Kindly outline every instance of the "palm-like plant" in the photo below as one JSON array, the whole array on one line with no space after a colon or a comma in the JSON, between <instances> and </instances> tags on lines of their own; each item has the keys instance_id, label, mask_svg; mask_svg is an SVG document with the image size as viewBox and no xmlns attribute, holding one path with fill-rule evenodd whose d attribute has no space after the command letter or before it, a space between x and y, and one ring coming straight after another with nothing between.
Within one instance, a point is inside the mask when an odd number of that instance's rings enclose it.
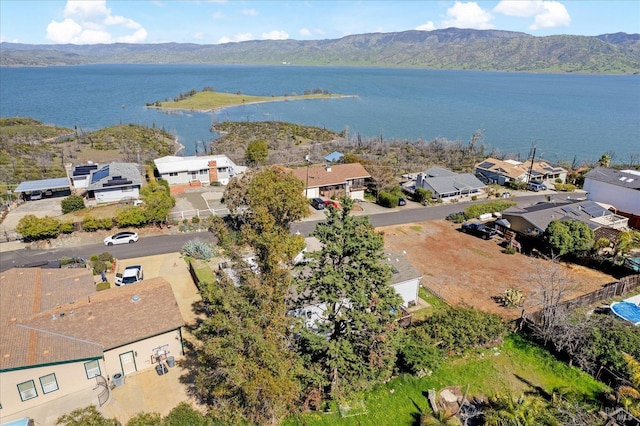
<instances>
[{"instance_id":1,"label":"palm-like plant","mask_svg":"<svg viewBox=\"0 0 640 426\"><path fill-rule=\"evenodd\" d=\"M627 353L623 353L626 362L630 373L630 380L633 385L627 386L622 386L617 389L617 395L624 408L631 414L637 417L640 417L640 362Z\"/></svg>"},{"instance_id":2,"label":"palm-like plant","mask_svg":"<svg viewBox=\"0 0 640 426\"><path fill-rule=\"evenodd\" d=\"M523 426L554 425L559 424L553 417L548 408L544 400L538 396L522 394L518 396L510 394L504 395L495 395L489 399L489 404L490 408L485 412L485 421L487 425L496 426Z\"/></svg>"}]
</instances>

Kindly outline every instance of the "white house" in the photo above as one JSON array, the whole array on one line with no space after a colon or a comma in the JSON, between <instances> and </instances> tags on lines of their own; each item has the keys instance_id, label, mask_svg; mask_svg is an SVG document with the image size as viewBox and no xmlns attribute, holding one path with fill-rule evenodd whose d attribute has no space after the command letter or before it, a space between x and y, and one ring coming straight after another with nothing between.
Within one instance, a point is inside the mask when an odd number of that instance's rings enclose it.
<instances>
[{"instance_id":1,"label":"white house","mask_svg":"<svg viewBox=\"0 0 640 426\"><path fill-rule=\"evenodd\" d=\"M75 190L83 190L87 188L89 184L90 180L91 173L95 171L99 168L100 165L90 162L86 164L75 165L69 164L66 167L67 174L70 179Z\"/></svg>"},{"instance_id":2,"label":"white house","mask_svg":"<svg viewBox=\"0 0 640 426\"><path fill-rule=\"evenodd\" d=\"M207 185L217 182L226 186L231 178L246 171L247 167L237 165L225 155L211 155L209 156L188 156L184 157L176 156L166 156L154 160L155 165L160 177L171 185L182 184L189 184L194 182L198 182L203 185Z\"/></svg>"},{"instance_id":3,"label":"white house","mask_svg":"<svg viewBox=\"0 0 640 426\"><path fill-rule=\"evenodd\" d=\"M613 206L618 212L633 215L640 215L640 171L627 169L625 170L619 170L601 167L598 167L586 173L583 188L587 193L587 199Z\"/></svg>"},{"instance_id":4,"label":"white house","mask_svg":"<svg viewBox=\"0 0 640 426\"><path fill-rule=\"evenodd\" d=\"M143 181L138 165L134 163L118 163L114 162L91 171L87 188L89 198L95 198L97 203L106 203L139 198L141 188Z\"/></svg>"},{"instance_id":5,"label":"white house","mask_svg":"<svg viewBox=\"0 0 640 426\"><path fill-rule=\"evenodd\" d=\"M0 279L2 294L0 301L0 419L8 421L28 417L30 410L69 395L83 393L91 397L96 405L103 405L108 399L111 385L123 385L126 376L138 371L173 362L183 355L181 328L184 323L170 284L162 278L146 280L131 286L125 286L97 292L91 271L87 269L67 269L13 268L3 273Z\"/></svg>"},{"instance_id":6,"label":"white house","mask_svg":"<svg viewBox=\"0 0 640 426\"><path fill-rule=\"evenodd\" d=\"M558 166L554 166L543 160L525 163L514 160L501 160L494 158L488 158L475 166L475 174L485 182L503 185L512 180L518 180L524 182L531 182L529 181L554 183L556 179L560 179L564 183L566 180L567 170Z\"/></svg>"}]
</instances>

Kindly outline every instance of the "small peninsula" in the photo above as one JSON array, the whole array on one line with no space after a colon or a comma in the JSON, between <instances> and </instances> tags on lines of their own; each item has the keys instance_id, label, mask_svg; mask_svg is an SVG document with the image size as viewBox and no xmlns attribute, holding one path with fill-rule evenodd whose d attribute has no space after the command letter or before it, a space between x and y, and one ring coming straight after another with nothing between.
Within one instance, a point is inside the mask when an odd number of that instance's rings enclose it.
<instances>
[{"instance_id":1,"label":"small peninsula","mask_svg":"<svg viewBox=\"0 0 640 426\"><path fill-rule=\"evenodd\" d=\"M269 102L287 101L317 99L331 99L351 97L355 97L355 95L350 95L332 94L320 89L306 90L303 95L294 94L286 94L278 96L261 96L247 95L240 92L232 93L216 92L210 88L206 88L202 91L198 92L194 90L180 95L172 100L158 101L151 103L147 103L147 108L155 108L165 110L183 110L207 112L218 111L225 108L233 107L250 104Z\"/></svg>"}]
</instances>

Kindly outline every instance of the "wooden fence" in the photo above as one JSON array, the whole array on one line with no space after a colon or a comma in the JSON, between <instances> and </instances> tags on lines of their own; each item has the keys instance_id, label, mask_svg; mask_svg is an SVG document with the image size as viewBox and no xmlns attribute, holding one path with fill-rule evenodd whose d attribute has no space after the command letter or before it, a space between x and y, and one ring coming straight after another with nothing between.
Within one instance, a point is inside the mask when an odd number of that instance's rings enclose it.
<instances>
[{"instance_id":1,"label":"wooden fence","mask_svg":"<svg viewBox=\"0 0 640 426\"><path fill-rule=\"evenodd\" d=\"M632 275L621 278L619 281L608 284L598 290L561 303L557 306L561 309L570 310L586 306L590 306L601 301L611 299L618 296L622 296L632 291L640 286L640 274L638 275ZM535 324L542 324L542 319L543 311L542 310L524 315Z\"/></svg>"}]
</instances>

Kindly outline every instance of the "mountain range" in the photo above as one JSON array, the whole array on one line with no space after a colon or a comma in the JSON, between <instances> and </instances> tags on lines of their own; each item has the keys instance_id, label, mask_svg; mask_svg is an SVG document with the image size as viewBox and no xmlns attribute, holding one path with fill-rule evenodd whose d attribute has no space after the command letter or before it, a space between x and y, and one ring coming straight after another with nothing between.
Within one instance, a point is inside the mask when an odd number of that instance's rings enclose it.
<instances>
[{"instance_id":1,"label":"mountain range","mask_svg":"<svg viewBox=\"0 0 640 426\"><path fill-rule=\"evenodd\" d=\"M615 33L596 36L557 35L539 37L520 32L448 28L431 31L408 31L388 33L372 33L346 36L339 39L313 40L265 40L209 45L184 43L134 44L121 43L85 45L61 44L37 45L0 42L0 66L36 66L116 63L121 64L217 64L339 66L369 66L415 68L482 70L528 72L563 72L625 74L640 74L640 34Z\"/></svg>"}]
</instances>

